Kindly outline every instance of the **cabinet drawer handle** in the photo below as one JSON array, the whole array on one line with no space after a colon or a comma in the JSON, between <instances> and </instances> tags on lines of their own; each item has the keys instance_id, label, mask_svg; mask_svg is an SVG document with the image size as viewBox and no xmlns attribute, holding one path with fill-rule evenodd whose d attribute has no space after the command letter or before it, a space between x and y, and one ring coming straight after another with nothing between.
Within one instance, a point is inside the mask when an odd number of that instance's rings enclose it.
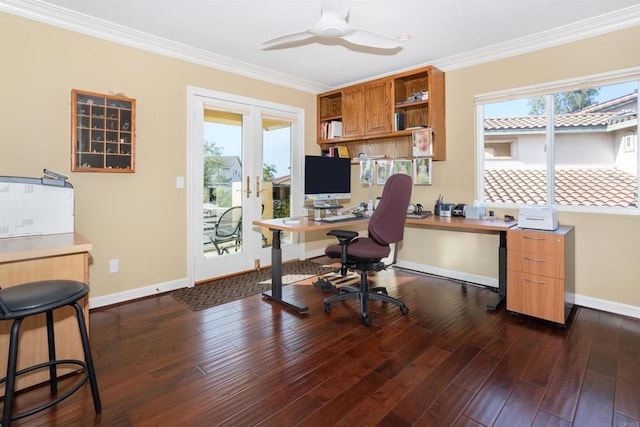
<instances>
[{"instance_id":1,"label":"cabinet drawer handle","mask_svg":"<svg viewBox=\"0 0 640 427\"><path fill-rule=\"evenodd\" d=\"M523 278L523 282L524 281L537 284L546 284L546 282L544 281L539 281Z\"/></svg>"},{"instance_id":2,"label":"cabinet drawer handle","mask_svg":"<svg viewBox=\"0 0 640 427\"><path fill-rule=\"evenodd\" d=\"M523 236L523 239L534 240L539 241L543 241L547 239L543 237L534 237L526 236L527 235Z\"/></svg>"},{"instance_id":3,"label":"cabinet drawer handle","mask_svg":"<svg viewBox=\"0 0 640 427\"><path fill-rule=\"evenodd\" d=\"M546 260L542 259L535 259L527 257L524 257L525 260L534 262L538 262L543 263L541 262L546 262Z\"/></svg>"}]
</instances>

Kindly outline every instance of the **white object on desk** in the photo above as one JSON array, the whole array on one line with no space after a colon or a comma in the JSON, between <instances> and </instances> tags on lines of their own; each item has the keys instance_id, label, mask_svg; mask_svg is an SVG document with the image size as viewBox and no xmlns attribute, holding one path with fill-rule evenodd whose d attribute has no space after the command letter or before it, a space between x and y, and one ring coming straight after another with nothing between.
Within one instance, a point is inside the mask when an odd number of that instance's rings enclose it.
<instances>
[{"instance_id":1,"label":"white object on desk","mask_svg":"<svg viewBox=\"0 0 640 427\"><path fill-rule=\"evenodd\" d=\"M360 218L353 214L345 214L341 215L335 215L327 217L326 217L320 220L323 222L338 222L352 220L354 220Z\"/></svg>"},{"instance_id":2,"label":"white object on desk","mask_svg":"<svg viewBox=\"0 0 640 427\"><path fill-rule=\"evenodd\" d=\"M519 209L518 222L518 227L522 228L544 230L552 231L557 229L559 226L556 207L548 206L532 206Z\"/></svg>"},{"instance_id":3,"label":"white object on desk","mask_svg":"<svg viewBox=\"0 0 640 427\"><path fill-rule=\"evenodd\" d=\"M6 176L0 178L0 238L11 237L20 237L32 235L42 235L74 232L74 196L73 187L65 181L43 178L12 177Z\"/></svg>"}]
</instances>

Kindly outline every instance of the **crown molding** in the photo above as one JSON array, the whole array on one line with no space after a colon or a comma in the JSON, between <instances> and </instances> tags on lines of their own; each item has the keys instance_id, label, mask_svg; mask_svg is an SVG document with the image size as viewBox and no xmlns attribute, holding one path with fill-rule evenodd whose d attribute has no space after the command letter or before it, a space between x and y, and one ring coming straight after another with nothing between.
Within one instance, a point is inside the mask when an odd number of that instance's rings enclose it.
<instances>
[{"instance_id":1,"label":"crown molding","mask_svg":"<svg viewBox=\"0 0 640 427\"><path fill-rule=\"evenodd\" d=\"M0 0L0 10L5 12L50 25L116 43L192 63L299 90L315 94L328 90L326 86L237 60L163 38L155 36L104 20L73 11L39 0Z\"/></svg>"},{"instance_id":2,"label":"crown molding","mask_svg":"<svg viewBox=\"0 0 640 427\"><path fill-rule=\"evenodd\" d=\"M315 94L329 90L334 88L261 67L162 38L50 4L41 0L0 0L0 10L29 19L131 47L208 67ZM640 5L636 5L532 35L466 52L421 64L416 64L406 70L428 65L434 65L445 72L519 55L576 41L635 26L640 25ZM365 80L370 80L378 77L374 76ZM392 73L403 72L398 70Z\"/></svg>"},{"instance_id":3,"label":"crown molding","mask_svg":"<svg viewBox=\"0 0 640 427\"><path fill-rule=\"evenodd\" d=\"M450 71L510 57L560 45L640 25L640 4L629 7L567 25L541 32L528 36L466 52L430 62L435 66L444 71Z\"/></svg>"}]
</instances>

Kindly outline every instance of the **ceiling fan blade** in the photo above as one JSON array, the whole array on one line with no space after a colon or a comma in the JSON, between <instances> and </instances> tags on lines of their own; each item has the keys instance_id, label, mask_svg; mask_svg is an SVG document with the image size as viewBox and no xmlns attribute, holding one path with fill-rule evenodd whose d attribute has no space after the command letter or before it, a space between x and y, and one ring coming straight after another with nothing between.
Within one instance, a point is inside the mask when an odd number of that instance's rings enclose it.
<instances>
[{"instance_id":1,"label":"ceiling fan blade","mask_svg":"<svg viewBox=\"0 0 640 427\"><path fill-rule=\"evenodd\" d=\"M286 45L299 42L304 41L315 36L306 30L302 32L294 33L277 37L273 39L263 42L264 48L270 48L282 45Z\"/></svg>"},{"instance_id":2,"label":"ceiling fan blade","mask_svg":"<svg viewBox=\"0 0 640 427\"><path fill-rule=\"evenodd\" d=\"M354 30L343 35L342 38L350 43L362 46L371 47L381 49L392 49L401 48L400 42L394 38L389 37L363 30L355 29Z\"/></svg>"},{"instance_id":3,"label":"ceiling fan blade","mask_svg":"<svg viewBox=\"0 0 640 427\"><path fill-rule=\"evenodd\" d=\"M349 14L349 6L345 0L322 0L321 5L321 14L330 13L334 14L341 19L346 21Z\"/></svg>"}]
</instances>

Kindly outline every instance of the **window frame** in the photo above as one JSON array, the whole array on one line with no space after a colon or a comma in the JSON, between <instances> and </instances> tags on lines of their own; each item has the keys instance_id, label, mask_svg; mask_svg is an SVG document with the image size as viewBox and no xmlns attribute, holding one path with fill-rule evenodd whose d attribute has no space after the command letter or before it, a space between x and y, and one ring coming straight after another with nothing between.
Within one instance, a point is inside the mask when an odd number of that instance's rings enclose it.
<instances>
[{"instance_id":1,"label":"window frame","mask_svg":"<svg viewBox=\"0 0 640 427\"><path fill-rule=\"evenodd\" d=\"M609 207L556 204L554 196L555 163L554 94L556 93L625 82L636 79L640 90L640 66L619 70L569 79L481 94L474 96L475 112L475 161L476 165L475 188L475 204L493 208L508 208L517 209L528 205L521 203L504 203L496 202L486 203L484 189L485 162L484 151L485 146L484 125L484 105L494 103L538 96L546 96L546 135L547 147L546 154L547 202L554 201L545 206L554 206L560 211L566 211L615 214L640 215L640 197L638 197L639 202L636 207ZM640 192L640 151L637 142L640 129L640 121L637 117L635 131L637 171L636 176L636 193Z\"/></svg>"}]
</instances>

